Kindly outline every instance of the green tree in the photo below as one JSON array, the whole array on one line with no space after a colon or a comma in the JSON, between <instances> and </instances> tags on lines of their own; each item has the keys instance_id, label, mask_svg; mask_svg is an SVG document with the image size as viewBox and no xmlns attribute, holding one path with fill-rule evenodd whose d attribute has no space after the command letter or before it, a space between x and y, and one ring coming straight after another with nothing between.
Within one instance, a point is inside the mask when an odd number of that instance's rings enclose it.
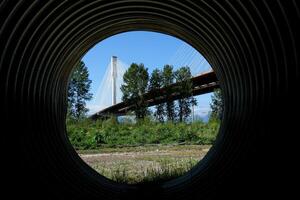
<instances>
[{"instance_id":1,"label":"green tree","mask_svg":"<svg viewBox=\"0 0 300 200\"><path fill-rule=\"evenodd\" d=\"M163 77L162 72L158 69L154 69L151 75L151 77L149 83L149 90L154 91L154 96L159 96L160 94L159 89L162 87L163 83ZM154 116L156 119L157 120L161 122L164 122L164 117L165 113L164 108L164 104L159 104L155 106Z\"/></svg>"},{"instance_id":2,"label":"green tree","mask_svg":"<svg viewBox=\"0 0 300 200\"><path fill-rule=\"evenodd\" d=\"M221 90L220 89L216 89L213 94L212 97L212 103L210 104L212 111L211 115L211 119L217 119L221 120L222 118L224 106L222 96Z\"/></svg>"},{"instance_id":3,"label":"green tree","mask_svg":"<svg viewBox=\"0 0 300 200\"><path fill-rule=\"evenodd\" d=\"M162 72L163 76L163 84L162 82L163 87L166 87L166 98L167 100L165 104L165 109L168 121L173 121L176 119L175 104L171 97L172 93L173 95L174 89L172 88L166 86L168 86L174 83L175 77L175 75L173 71L173 66L169 65L165 65Z\"/></svg>"},{"instance_id":4,"label":"green tree","mask_svg":"<svg viewBox=\"0 0 300 200\"><path fill-rule=\"evenodd\" d=\"M147 67L146 69L143 64L140 64L132 63L128 70L125 73L123 77L124 84L121 86L121 90L123 94L122 100L129 103L134 105L133 109L137 119L142 119L147 115L148 111L146 103L143 97L143 95L146 91L148 86L149 76Z\"/></svg>"},{"instance_id":5,"label":"green tree","mask_svg":"<svg viewBox=\"0 0 300 200\"><path fill-rule=\"evenodd\" d=\"M85 62L80 61L75 67L71 75L71 77L69 81L68 90L68 116L76 120L77 120L81 119L85 117L88 110L86 107L86 101L91 99L93 94L89 93L91 81L88 77L89 75L88 70L84 63Z\"/></svg>"},{"instance_id":6,"label":"green tree","mask_svg":"<svg viewBox=\"0 0 300 200\"><path fill-rule=\"evenodd\" d=\"M196 99L192 96L192 91L193 87L191 79L192 75L189 67L182 67L176 71L175 74L176 82L178 83L177 90L180 94L181 98L178 101L178 110L177 114L180 122L188 120L187 119L191 113L191 107L196 105L197 103Z\"/></svg>"}]
</instances>

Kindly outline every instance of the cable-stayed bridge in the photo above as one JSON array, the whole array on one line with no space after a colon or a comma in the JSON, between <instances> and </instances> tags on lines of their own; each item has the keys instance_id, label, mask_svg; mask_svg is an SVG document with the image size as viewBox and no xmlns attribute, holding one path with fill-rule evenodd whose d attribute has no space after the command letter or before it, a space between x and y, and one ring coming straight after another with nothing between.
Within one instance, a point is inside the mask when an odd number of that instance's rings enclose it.
<instances>
[{"instance_id":1,"label":"cable-stayed bridge","mask_svg":"<svg viewBox=\"0 0 300 200\"><path fill-rule=\"evenodd\" d=\"M180 83L175 83L165 87L155 90L149 91L142 96L145 101L147 106L149 107L163 103L170 100L174 101L182 98L181 93L176 92L176 88ZM196 76L191 79L193 87L192 91L192 95L195 96L208 93L213 92L214 89L219 88L218 80L214 72L213 71ZM98 112L91 116L92 119L96 119L106 117L111 115L115 115L119 116L126 115L126 113L134 108L134 98L129 102L121 102L113 105ZM172 88L174 92L170 96L166 96L166 92L168 88Z\"/></svg>"},{"instance_id":2,"label":"cable-stayed bridge","mask_svg":"<svg viewBox=\"0 0 300 200\"><path fill-rule=\"evenodd\" d=\"M133 109L133 105L134 99L129 102L122 102L121 100L122 94L120 88L123 82L123 76L128 66L117 58L116 56L113 56L100 85L96 99L99 104L99 108L97 112L91 115L91 118L94 119L105 117L112 115L120 116L125 114ZM175 83L166 87L150 91L142 95L148 107L150 107L159 104L164 103L168 100L177 100L182 98L181 94L176 91L176 87L178 87L179 83ZM218 81L216 76L214 72L210 68L208 72L203 72L191 78L193 88L192 91L192 95L195 96L213 92L213 90L219 87ZM171 87L174 92L170 96L166 97L166 91ZM190 65L193 66L190 71L194 71L195 75L195 65ZM193 61L195 63L201 64L201 62L197 62Z\"/></svg>"},{"instance_id":3,"label":"cable-stayed bridge","mask_svg":"<svg viewBox=\"0 0 300 200\"><path fill-rule=\"evenodd\" d=\"M128 65L115 56L114 55L106 68L106 71L101 79L102 80L94 97L89 107L93 112L90 113L92 118L100 117L106 115L123 115L134 107L128 103L122 102L122 93L120 88L123 83L123 75L129 67ZM199 95L211 92L219 86L217 79L209 64L204 57L200 55L198 51L197 51L187 44L182 44L166 63L174 66L175 71L176 67L187 66L190 68L192 75L193 90L192 95L196 96ZM166 88L162 88L157 91L149 91L145 94L143 94L149 107L161 103L165 102L165 92ZM171 98L174 100L181 98L179 93L174 92ZM174 87L175 91L178 84L175 83L167 87Z\"/></svg>"}]
</instances>

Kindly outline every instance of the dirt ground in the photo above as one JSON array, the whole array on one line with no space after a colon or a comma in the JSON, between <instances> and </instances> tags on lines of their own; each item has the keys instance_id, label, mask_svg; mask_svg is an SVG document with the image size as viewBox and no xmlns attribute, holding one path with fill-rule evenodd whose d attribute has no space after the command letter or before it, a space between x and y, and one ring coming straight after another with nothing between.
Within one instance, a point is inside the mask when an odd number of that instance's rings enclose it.
<instances>
[{"instance_id":1,"label":"dirt ground","mask_svg":"<svg viewBox=\"0 0 300 200\"><path fill-rule=\"evenodd\" d=\"M200 160L205 156L208 151L210 147L209 145L186 145L182 146L167 146L159 147L161 146L153 147L154 146L148 147L139 147L128 149L124 149L120 148L118 149L114 149L115 152L107 152L107 148L102 150L106 153L101 153L101 148L98 153L91 153L79 152L80 157L87 163L91 165L101 162L113 162L125 160L137 160L151 158L161 158L165 157L170 158L168 157L179 158L194 158Z\"/></svg>"},{"instance_id":2,"label":"dirt ground","mask_svg":"<svg viewBox=\"0 0 300 200\"><path fill-rule=\"evenodd\" d=\"M151 176L159 175L162 173L166 174L166 169L168 174L173 174L172 169L175 173L176 170L187 171L191 168L203 158L209 150L210 146L208 145L171 145L169 146L159 146L120 148L113 148L100 149L92 152L85 152L83 151L79 152L80 157L89 165L101 174L110 179L117 181L122 178L122 182L135 183L141 181L151 173Z\"/></svg>"}]
</instances>

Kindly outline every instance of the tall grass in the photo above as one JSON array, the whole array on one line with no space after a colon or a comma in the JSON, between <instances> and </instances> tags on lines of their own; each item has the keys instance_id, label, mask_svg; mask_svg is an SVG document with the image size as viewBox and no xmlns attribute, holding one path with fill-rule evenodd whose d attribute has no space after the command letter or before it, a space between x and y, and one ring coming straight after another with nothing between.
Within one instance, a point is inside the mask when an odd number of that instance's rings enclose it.
<instances>
[{"instance_id":1,"label":"tall grass","mask_svg":"<svg viewBox=\"0 0 300 200\"><path fill-rule=\"evenodd\" d=\"M196 165L199 161L193 158L187 159L169 159L171 158L167 159L169 160L163 159L160 160L160 167L158 168L147 168L146 174L143 178L142 182L145 183L154 181L155 182L165 181L173 179L183 175Z\"/></svg>"},{"instance_id":2,"label":"tall grass","mask_svg":"<svg viewBox=\"0 0 300 200\"><path fill-rule=\"evenodd\" d=\"M192 158L183 158L179 159L173 158L162 158L152 161L152 165L142 166L137 166L131 161L116 163L112 166L110 168L103 166L100 164L91 166L102 175L116 182L121 183L134 184L141 183L158 182L167 181L172 179L183 175L196 165L199 160Z\"/></svg>"}]
</instances>

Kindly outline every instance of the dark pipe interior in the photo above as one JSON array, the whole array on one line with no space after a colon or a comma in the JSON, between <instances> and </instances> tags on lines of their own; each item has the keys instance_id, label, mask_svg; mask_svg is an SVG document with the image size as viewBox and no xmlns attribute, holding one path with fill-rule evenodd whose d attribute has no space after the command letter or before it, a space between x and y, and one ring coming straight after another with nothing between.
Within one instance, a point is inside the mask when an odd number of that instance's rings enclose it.
<instances>
[{"instance_id":1,"label":"dark pipe interior","mask_svg":"<svg viewBox=\"0 0 300 200\"><path fill-rule=\"evenodd\" d=\"M239 192L250 198L283 191L277 179L288 177L292 171L289 165L292 148L294 121L284 119L292 113L287 107L293 105L293 109L297 111L299 98L295 94L299 78L299 32L297 28L300 22L299 5L295 0L259 1L246 0L240 1L186 0L188 1L128 0L106 1L102 0L68 1L52 0L48 1L2 0L0 4L0 54L1 112L4 117L1 132L7 130L2 139L5 162L6 187L16 190L10 196L21 194L25 197L37 197L41 199L116 199L128 197L132 199L141 199L147 197L171 199L185 199L240 198ZM66 90L69 75L75 63L96 43L115 34L134 30L150 30L172 35L186 41L198 50L210 63L218 76L225 100L225 111L219 136L215 145L201 163L187 175L167 183L138 186L118 185L100 176L81 160L68 142L65 132ZM289 138L281 137L284 132Z\"/></svg>"}]
</instances>

